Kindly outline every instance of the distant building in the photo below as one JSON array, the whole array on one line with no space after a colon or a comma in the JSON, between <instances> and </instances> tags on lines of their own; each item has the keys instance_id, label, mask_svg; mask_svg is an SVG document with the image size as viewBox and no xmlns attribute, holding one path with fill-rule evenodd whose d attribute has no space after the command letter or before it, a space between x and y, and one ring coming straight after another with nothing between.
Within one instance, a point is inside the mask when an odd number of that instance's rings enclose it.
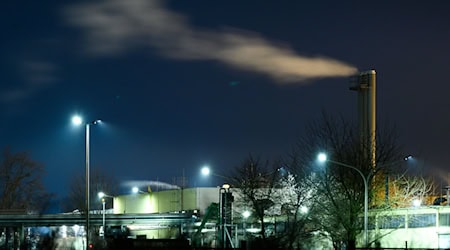
<instances>
[{"instance_id":1,"label":"distant building","mask_svg":"<svg viewBox=\"0 0 450 250\"><path fill-rule=\"evenodd\" d=\"M425 206L420 207L400 208L386 210L373 210L369 211L369 241L372 247L391 248L432 248L437 249L450 248L450 206ZM114 198L114 214L165 213L182 213L183 211L194 212L198 215L200 219L204 216L207 208L213 203L219 203L219 188L189 188L185 189L168 190L157 192L134 194L119 196ZM134 234L146 234L146 238L170 237L170 235L162 232L165 230L142 231L135 230ZM234 215L233 214L234 222L241 233L245 224L238 211L244 211L238 207L233 207ZM203 232L208 232L211 237L218 233L214 227L215 223L208 223L208 228L203 229ZM328 249L331 243L322 241L321 245L318 249ZM251 225L257 227L247 228L247 233L256 233L258 228L257 225ZM358 245L362 247L362 231L358 238ZM239 197L238 189L234 189L234 196ZM283 223L282 215L276 223ZM133 225L127 225L133 231ZM188 230L189 226L183 229ZM158 231L157 235L154 233ZM248 227L252 226L247 224Z\"/></svg>"},{"instance_id":2,"label":"distant building","mask_svg":"<svg viewBox=\"0 0 450 250\"><path fill-rule=\"evenodd\" d=\"M407 208L401 208L383 211L378 211L374 210L370 212L369 218L370 226L370 242L373 242L372 246L378 246L381 248L400 248L435 249L446 249L450 248L450 206L427 206L429 207Z\"/></svg>"},{"instance_id":3,"label":"distant building","mask_svg":"<svg viewBox=\"0 0 450 250\"><path fill-rule=\"evenodd\" d=\"M113 214L148 213L166 213L188 211L197 211L202 214L210 204L214 202L219 203L219 188L209 188L205 187L203 188L195 188L177 189L154 192L149 192L124 195L114 197L113 210Z\"/></svg>"}]
</instances>

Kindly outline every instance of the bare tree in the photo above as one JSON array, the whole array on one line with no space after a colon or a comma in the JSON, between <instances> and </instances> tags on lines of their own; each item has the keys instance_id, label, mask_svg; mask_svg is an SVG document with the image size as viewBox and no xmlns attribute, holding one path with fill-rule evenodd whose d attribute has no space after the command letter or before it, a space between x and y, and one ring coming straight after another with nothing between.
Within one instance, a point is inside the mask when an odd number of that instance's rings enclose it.
<instances>
[{"instance_id":1,"label":"bare tree","mask_svg":"<svg viewBox=\"0 0 450 250\"><path fill-rule=\"evenodd\" d=\"M294 249L304 245L304 240L312 235L312 232L318 229L311 220L312 216L315 212L314 201L313 203L316 190L310 186L310 182L304 179L312 176L298 173L296 174L292 173L287 165L277 161L272 164L268 162L262 162L250 156L237 168L232 178L234 185L237 189L234 193L239 196L235 201L235 210L240 211L251 208L253 216L261 225L259 247L262 248L283 247L283 249ZM276 223L277 218L283 218L284 226L282 232L277 230ZM270 230L267 229L266 224L269 220L274 223ZM285 167L279 167L285 165Z\"/></svg>"},{"instance_id":2,"label":"bare tree","mask_svg":"<svg viewBox=\"0 0 450 250\"><path fill-rule=\"evenodd\" d=\"M31 159L28 153L24 152L12 153L8 147L3 152L3 156L0 164L0 209L5 210L23 210L24 212L41 211L46 208L51 197L51 195L46 192L42 183L42 179L44 172L44 166L41 164Z\"/></svg>"},{"instance_id":3,"label":"bare tree","mask_svg":"<svg viewBox=\"0 0 450 250\"><path fill-rule=\"evenodd\" d=\"M385 130L377 135L376 160L372 163L369 142L363 140L355 126L351 123L342 118L336 119L323 113L323 118L310 124L304 136L300 138L297 146L291 156L294 160L292 167L298 171L309 171L317 176L312 183L317 190L318 194L316 204L322 212L318 217L323 230L329 234L334 243L346 242L348 249L354 249L356 244L356 237L363 227L360 217L363 211L364 199L364 183L358 171L343 167L330 161L323 165L317 163L316 159L318 152L326 152L329 158L336 162L347 164L355 167L367 178L370 190L369 197L372 201L373 194L380 191L374 189L373 181L382 180L381 173L388 172L392 165L387 163L392 162L399 157L399 151L394 130Z\"/></svg>"},{"instance_id":4,"label":"bare tree","mask_svg":"<svg viewBox=\"0 0 450 250\"><path fill-rule=\"evenodd\" d=\"M99 191L109 195L114 195L117 191L118 188L116 182L113 177L109 175L104 171L98 168L94 168L90 174L90 199L91 209L101 208L101 201L98 196ZM86 203L86 188L85 173L81 172L77 175L73 175L69 185L69 194L67 198L66 202L64 202L66 211L70 211L78 210L84 212ZM105 202L107 203L104 205L108 208L112 207L112 199L106 199Z\"/></svg>"},{"instance_id":5,"label":"bare tree","mask_svg":"<svg viewBox=\"0 0 450 250\"><path fill-rule=\"evenodd\" d=\"M277 216L282 216L286 218L285 229L283 233L279 236L283 249L298 249L304 247L309 247L305 244L307 239L311 238L313 232L316 232L321 228L316 226L317 224L315 220L317 211L316 210L315 201L317 189L309 184L313 182L314 176L312 175L295 175L289 171L282 169L285 174L282 173L274 191L274 199L275 203L274 207L281 208L277 212Z\"/></svg>"},{"instance_id":6,"label":"bare tree","mask_svg":"<svg viewBox=\"0 0 450 250\"><path fill-rule=\"evenodd\" d=\"M426 197L430 197L433 192L434 188L433 182L425 177L419 176L413 176L404 174L396 177L392 182L390 190L392 194L390 201L390 207L410 207L413 203L414 200L423 201Z\"/></svg>"},{"instance_id":7,"label":"bare tree","mask_svg":"<svg viewBox=\"0 0 450 250\"><path fill-rule=\"evenodd\" d=\"M261 228L260 235L263 241L266 239L267 235L264 220L267 216L267 212L274 204L272 194L275 183L275 177L274 175L276 171L270 171L268 162L263 164L251 156L243 162L243 164L237 167L233 176L229 177L233 182L233 186L239 189L240 199L236 199L238 203L241 202L251 207L255 216L261 224ZM236 204L239 206L243 204Z\"/></svg>"}]
</instances>

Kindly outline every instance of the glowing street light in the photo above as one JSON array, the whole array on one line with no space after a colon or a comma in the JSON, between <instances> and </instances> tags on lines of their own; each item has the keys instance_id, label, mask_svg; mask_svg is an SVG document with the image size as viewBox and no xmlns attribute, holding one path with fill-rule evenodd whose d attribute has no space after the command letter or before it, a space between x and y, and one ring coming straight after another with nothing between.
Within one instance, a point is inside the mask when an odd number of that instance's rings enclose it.
<instances>
[{"instance_id":1,"label":"glowing street light","mask_svg":"<svg viewBox=\"0 0 450 250\"><path fill-rule=\"evenodd\" d=\"M309 209L307 208L309 207L303 206L300 207L300 211L303 215L304 214L308 213Z\"/></svg>"},{"instance_id":2,"label":"glowing street light","mask_svg":"<svg viewBox=\"0 0 450 250\"><path fill-rule=\"evenodd\" d=\"M421 205L421 200L419 199L414 199L413 202L412 201L414 207L420 207Z\"/></svg>"},{"instance_id":3,"label":"glowing street light","mask_svg":"<svg viewBox=\"0 0 450 250\"><path fill-rule=\"evenodd\" d=\"M368 175L366 176L357 168L353 166L343 163L335 161L328 159L326 154L324 153L319 153L317 157L318 161L323 163L324 162L330 162L335 164L338 165L349 168L354 170L357 171L362 178L364 183L364 237L365 247L368 247L368 181L369 179L373 173L373 171L370 171ZM384 164L382 164L382 167L384 167L395 164L401 162L399 161L395 161L390 163ZM403 158L404 161L409 161L414 159L413 156L409 155ZM416 201L416 203L414 205L418 203Z\"/></svg>"},{"instance_id":4,"label":"glowing street light","mask_svg":"<svg viewBox=\"0 0 450 250\"><path fill-rule=\"evenodd\" d=\"M112 197L107 195L103 192L98 192L98 197L101 199L105 197Z\"/></svg>"},{"instance_id":5,"label":"glowing street light","mask_svg":"<svg viewBox=\"0 0 450 250\"><path fill-rule=\"evenodd\" d=\"M372 172L369 173L367 177L357 168L353 166L344 163L338 162L331 160L328 159L326 154L321 152L318 156L318 161L323 163L328 161L329 162L345 167L352 169L358 172L362 178L364 183L364 237L365 247L369 246L368 245L368 179L369 179Z\"/></svg>"},{"instance_id":6,"label":"glowing street light","mask_svg":"<svg viewBox=\"0 0 450 250\"><path fill-rule=\"evenodd\" d=\"M246 210L242 213L243 218L246 219L250 217L251 213L250 211Z\"/></svg>"},{"instance_id":7,"label":"glowing street light","mask_svg":"<svg viewBox=\"0 0 450 250\"><path fill-rule=\"evenodd\" d=\"M136 186L134 186L133 188L132 186L131 192L134 194L143 193L147 193L141 190Z\"/></svg>"},{"instance_id":8,"label":"glowing street light","mask_svg":"<svg viewBox=\"0 0 450 250\"><path fill-rule=\"evenodd\" d=\"M103 192L99 192L98 195L99 199L100 198L102 202L102 208L103 216L102 220L103 230L102 229L103 233L103 237L105 237L105 228L106 230L105 226L106 222L105 213L105 199L106 197L111 198L115 198L112 196L108 195Z\"/></svg>"},{"instance_id":9,"label":"glowing street light","mask_svg":"<svg viewBox=\"0 0 450 250\"><path fill-rule=\"evenodd\" d=\"M227 181L232 181L232 178L222 175L218 174L211 170L209 166L206 165L202 167L200 171L202 176L206 177L213 176L220 178L221 180L226 182ZM209 181L211 185L211 178Z\"/></svg>"},{"instance_id":10,"label":"glowing street light","mask_svg":"<svg viewBox=\"0 0 450 250\"><path fill-rule=\"evenodd\" d=\"M209 166L203 166L201 169L201 174L204 176L208 176L210 175L215 176L221 178L225 180L230 178L216 173L212 171L211 170Z\"/></svg>"},{"instance_id":11,"label":"glowing street light","mask_svg":"<svg viewBox=\"0 0 450 250\"><path fill-rule=\"evenodd\" d=\"M80 116L76 115L72 117L72 123L77 126L81 125L82 123L82 118Z\"/></svg>"},{"instance_id":12,"label":"glowing street light","mask_svg":"<svg viewBox=\"0 0 450 250\"><path fill-rule=\"evenodd\" d=\"M251 212L249 210L245 210L244 212L243 210L242 216L244 220L243 223L243 228L244 236L246 239L246 229L247 231L246 224L246 220L251 216Z\"/></svg>"},{"instance_id":13,"label":"glowing street light","mask_svg":"<svg viewBox=\"0 0 450 250\"><path fill-rule=\"evenodd\" d=\"M318 161L323 163L324 162L328 161L327 160L327 155L324 153L319 153L318 157Z\"/></svg>"},{"instance_id":14,"label":"glowing street light","mask_svg":"<svg viewBox=\"0 0 450 250\"><path fill-rule=\"evenodd\" d=\"M201 173L203 176L207 176L210 175L210 168L207 166L205 166L201 168Z\"/></svg>"},{"instance_id":15,"label":"glowing street light","mask_svg":"<svg viewBox=\"0 0 450 250\"><path fill-rule=\"evenodd\" d=\"M90 179L89 181L90 173L90 147L89 149L90 143L90 124L94 125L98 124L102 121L98 119L88 123L85 123L85 141L86 159L85 157L86 164L85 168L86 182L86 186L85 190L86 194L86 243L86 249L88 250L90 245L89 241L89 237L90 215ZM81 116L76 115L72 117L72 123L77 126L79 126L83 124L83 120Z\"/></svg>"},{"instance_id":16,"label":"glowing street light","mask_svg":"<svg viewBox=\"0 0 450 250\"><path fill-rule=\"evenodd\" d=\"M132 193L137 194L139 192L139 188L137 187L133 187L132 189Z\"/></svg>"}]
</instances>

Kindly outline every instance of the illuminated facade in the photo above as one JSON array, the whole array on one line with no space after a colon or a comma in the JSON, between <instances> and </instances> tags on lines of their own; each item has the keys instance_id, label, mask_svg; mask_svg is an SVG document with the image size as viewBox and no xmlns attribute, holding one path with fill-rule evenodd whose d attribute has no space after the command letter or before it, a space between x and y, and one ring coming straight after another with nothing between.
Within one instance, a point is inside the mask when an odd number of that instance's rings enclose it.
<instances>
[{"instance_id":1,"label":"illuminated facade","mask_svg":"<svg viewBox=\"0 0 450 250\"><path fill-rule=\"evenodd\" d=\"M372 211L369 218L370 226L370 242L372 242L372 247L377 246L384 248L421 248L444 249L450 248L450 206L430 206L428 207L395 209L386 211Z\"/></svg>"},{"instance_id":2,"label":"illuminated facade","mask_svg":"<svg viewBox=\"0 0 450 250\"><path fill-rule=\"evenodd\" d=\"M113 208L114 214L139 213L165 213L187 211L200 210L201 214L213 202L219 203L219 188L188 188L184 189L178 189L159 191L125 195L114 197L114 204Z\"/></svg>"},{"instance_id":3,"label":"illuminated facade","mask_svg":"<svg viewBox=\"0 0 450 250\"><path fill-rule=\"evenodd\" d=\"M450 248L450 206L426 206L428 207L408 208L402 208L387 210L373 210L369 211L369 240L371 247L392 248L432 248L437 249ZM195 211L201 218L210 204L219 202L219 188L189 188L187 189L167 190L158 192L134 194L119 196L114 198L114 214L130 214L181 213L184 211ZM140 225L127 225L132 235L146 235L146 238L169 238L180 234L176 228L155 228L147 227L141 223ZM332 244L322 240L320 249L327 249ZM209 229L206 228L201 231L208 231L212 235L216 235L216 228L213 227ZM361 233L358 238L358 246L362 246L363 238ZM234 206L233 210L238 211L243 209ZM257 229L256 227L245 230L250 233L252 229ZM242 223L242 220L236 220L236 223ZM239 212L234 215L239 217ZM239 197L238 191L235 195Z\"/></svg>"}]
</instances>

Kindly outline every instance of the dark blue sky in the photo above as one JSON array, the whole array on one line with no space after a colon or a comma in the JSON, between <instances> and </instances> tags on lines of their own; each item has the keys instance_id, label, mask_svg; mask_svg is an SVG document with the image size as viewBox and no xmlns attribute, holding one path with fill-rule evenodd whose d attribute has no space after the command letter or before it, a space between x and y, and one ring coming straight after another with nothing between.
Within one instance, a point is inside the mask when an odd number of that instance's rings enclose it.
<instances>
[{"instance_id":1,"label":"dark blue sky","mask_svg":"<svg viewBox=\"0 0 450 250\"><path fill-rule=\"evenodd\" d=\"M84 173L84 129L71 127L70 116L77 113L88 119L104 119L105 125L91 128L91 167L106 169L122 182L136 180L158 180L170 183L184 172L190 185L205 185L209 183L199 177L199 168L207 163L218 173L224 174L250 154L267 158L285 156L303 131L305 124L319 117L322 110L356 119L356 94L348 90L348 76L359 70L377 69L378 124L391 123L398 128L405 153L419 155L425 162L424 167L444 177L449 171L450 126L449 109L450 22L448 2L392 1L318 1L311 3L300 1L172 1L119 0L87 2L42 0L38 1L7 1L2 3L0 22L2 33L0 44L0 147L11 146L14 151L27 151L46 166L47 174L45 181L48 190L62 196L67 190L71 174Z\"/></svg>"}]
</instances>

